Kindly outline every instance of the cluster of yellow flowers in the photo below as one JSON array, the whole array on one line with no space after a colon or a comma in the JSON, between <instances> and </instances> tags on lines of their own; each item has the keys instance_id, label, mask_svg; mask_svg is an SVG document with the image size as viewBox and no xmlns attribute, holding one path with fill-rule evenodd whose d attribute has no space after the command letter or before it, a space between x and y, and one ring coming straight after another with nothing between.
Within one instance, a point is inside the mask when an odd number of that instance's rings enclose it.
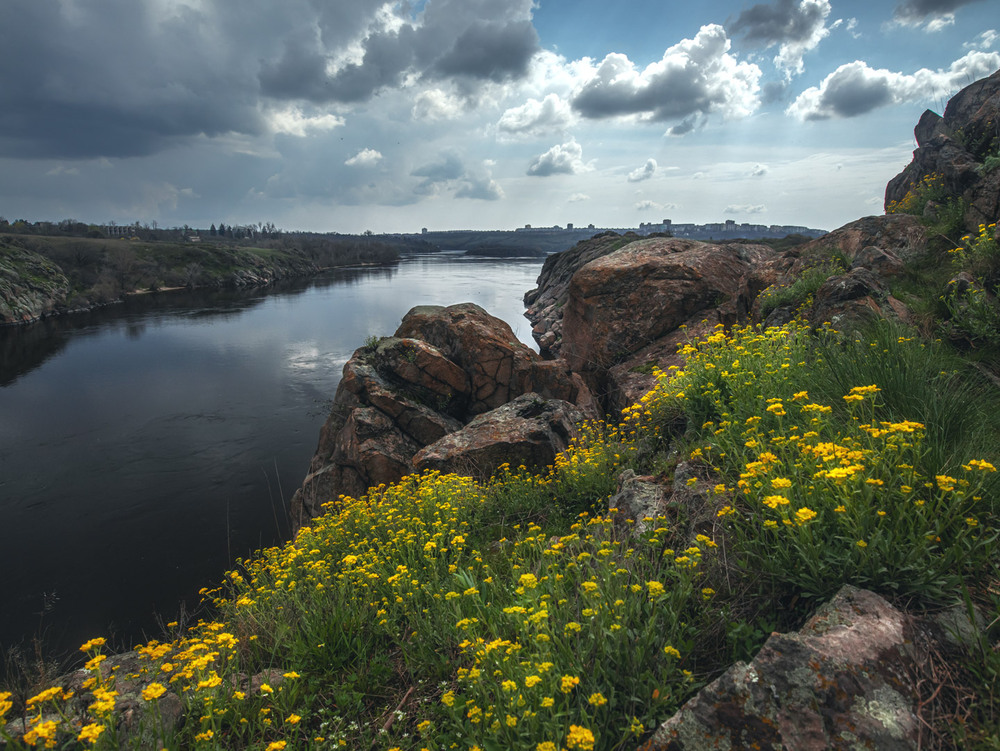
<instances>
[{"instance_id":1,"label":"cluster of yellow flowers","mask_svg":"<svg viewBox=\"0 0 1000 751\"><path fill-rule=\"evenodd\" d=\"M943 197L944 189L943 177L936 172L925 176L910 188L902 199L890 202L886 207L886 214L893 214L900 213L907 214L921 214L927 201L933 198Z\"/></svg>"}]
</instances>

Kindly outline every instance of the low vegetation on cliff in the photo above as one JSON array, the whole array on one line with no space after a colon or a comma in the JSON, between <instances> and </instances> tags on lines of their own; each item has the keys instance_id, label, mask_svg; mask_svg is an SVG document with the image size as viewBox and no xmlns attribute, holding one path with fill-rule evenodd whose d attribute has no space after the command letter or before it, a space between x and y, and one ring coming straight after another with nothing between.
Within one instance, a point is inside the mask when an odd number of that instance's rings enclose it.
<instances>
[{"instance_id":1,"label":"low vegetation on cliff","mask_svg":"<svg viewBox=\"0 0 1000 751\"><path fill-rule=\"evenodd\" d=\"M212 615L193 626L171 623L172 636L140 646L133 666L110 670L99 639L82 646L88 660L80 686L0 695L5 722L23 717L29 731L10 747L170 748L631 749L732 660L749 656L774 628L795 626L824 598L848 582L929 608L965 596L1000 608L991 589L998 531L996 401L979 375L936 346L886 323L860 338L791 324L783 327L720 330L685 345L686 367L659 375L656 387L615 424L596 423L544 473L506 467L487 483L429 472L373 489L360 499L342 498L284 547L268 549L228 574L222 587L206 592ZM682 481L701 505L671 506L666 516L634 518L607 505L623 469ZM963 708L967 724L950 730L970 737L998 732L991 709L1000 663L990 652L982 665L977 703Z\"/></svg>"}]
</instances>

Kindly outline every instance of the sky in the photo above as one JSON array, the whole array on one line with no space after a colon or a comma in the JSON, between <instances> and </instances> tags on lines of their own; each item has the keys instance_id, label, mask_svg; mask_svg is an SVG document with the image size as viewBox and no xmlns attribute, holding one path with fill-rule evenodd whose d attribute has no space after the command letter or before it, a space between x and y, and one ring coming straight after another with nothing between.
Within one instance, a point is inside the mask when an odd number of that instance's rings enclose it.
<instances>
[{"instance_id":1,"label":"sky","mask_svg":"<svg viewBox=\"0 0 1000 751\"><path fill-rule=\"evenodd\" d=\"M910 162L914 126L925 108L941 112L950 95L1000 68L1000 9L996 0L702 0L402 0L1 0L0 13L0 217L201 227L269 222L287 230L354 233L559 226L635 227L642 222L743 222L833 229L862 216L881 213L885 183Z\"/></svg>"}]
</instances>

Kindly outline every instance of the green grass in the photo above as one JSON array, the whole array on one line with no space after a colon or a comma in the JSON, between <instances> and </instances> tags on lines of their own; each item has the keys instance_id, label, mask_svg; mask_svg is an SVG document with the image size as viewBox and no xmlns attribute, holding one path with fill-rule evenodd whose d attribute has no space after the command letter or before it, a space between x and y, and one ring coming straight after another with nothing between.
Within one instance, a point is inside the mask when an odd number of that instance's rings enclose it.
<instances>
[{"instance_id":1,"label":"green grass","mask_svg":"<svg viewBox=\"0 0 1000 751\"><path fill-rule=\"evenodd\" d=\"M788 306L796 310L808 300L831 277L838 274L844 273L847 265L837 260L828 260L822 263L805 269L799 278L792 282L772 285L763 291L760 296L761 304L760 309L762 318L766 318L775 309Z\"/></svg>"}]
</instances>

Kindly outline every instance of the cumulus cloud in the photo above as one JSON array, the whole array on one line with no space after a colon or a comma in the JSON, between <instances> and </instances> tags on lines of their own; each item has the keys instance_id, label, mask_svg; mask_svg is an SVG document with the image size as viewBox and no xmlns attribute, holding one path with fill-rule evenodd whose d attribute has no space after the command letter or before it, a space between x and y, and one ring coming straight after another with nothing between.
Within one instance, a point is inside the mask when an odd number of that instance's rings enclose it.
<instances>
[{"instance_id":1,"label":"cumulus cloud","mask_svg":"<svg viewBox=\"0 0 1000 751\"><path fill-rule=\"evenodd\" d=\"M485 200L499 200L505 196L501 187L493 178L488 168L492 162L486 161L479 169L469 169L456 153L445 153L439 160L424 165L413 170L411 176L424 178L413 188L416 195L434 195L449 187L454 189L453 197Z\"/></svg>"},{"instance_id":2,"label":"cumulus cloud","mask_svg":"<svg viewBox=\"0 0 1000 751\"><path fill-rule=\"evenodd\" d=\"M465 165L459 156L453 153L449 153L444 155L437 161L423 165L411 171L411 176L425 178L415 187L414 191L419 194L427 194L436 192L439 185L460 179L466 172Z\"/></svg>"},{"instance_id":3,"label":"cumulus cloud","mask_svg":"<svg viewBox=\"0 0 1000 751\"><path fill-rule=\"evenodd\" d=\"M345 125L344 118L328 113L319 113L307 115L299 107L285 107L272 110L266 115L266 119L273 132L300 137L305 137L311 133L326 131Z\"/></svg>"},{"instance_id":4,"label":"cumulus cloud","mask_svg":"<svg viewBox=\"0 0 1000 751\"><path fill-rule=\"evenodd\" d=\"M645 165L630 172L627 178L628 182L639 182L650 179L655 173L657 169L657 161L651 158L646 161Z\"/></svg>"},{"instance_id":5,"label":"cumulus cloud","mask_svg":"<svg viewBox=\"0 0 1000 751\"><path fill-rule=\"evenodd\" d=\"M905 0L898 4L894 10L893 20L898 23L909 26L919 26L923 24L928 31L936 31L954 22L954 12L959 8L983 0Z\"/></svg>"},{"instance_id":6,"label":"cumulus cloud","mask_svg":"<svg viewBox=\"0 0 1000 751\"><path fill-rule=\"evenodd\" d=\"M365 148L344 162L348 166L371 167L378 163L384 157L379 151L369 148Z\"/></svg>"},{"instance_id":7,"label":"cumulus cloud","mask_svg":"<svg viewBox=\"0 0 1000 751\"><path fill-rule=\"evenodd\" d=\"M729 27L733 34L741 34L747 42L768 48L778 45L779 49L774 61L777 68L785 73L786 80L804 71L803 56L818 46L821 41L830 34L830 29L824 24L831 11L829 0L778 0L772 4L757 4L742 12Z\"/></svg>"},{"instance_id":8,"label":"cumulus cloud","mask_svg":"<svg viewBox=\"0 0 1000 751\"><path fill-rule=\"evenodd\" d=\"M551 92L541 101L530 97L523 105L506 110L500 118L497 125L501 133L512 135L530 135L534 136L563 131L572 123L573 115L570 105L557 94Z\"/></svg>"},{"instance_id":9,"label":"cumulus cloud","mask_svg":"<svg viewBox=\"0 0 1000 751\"><path fill-rule=\"evenodd\" d=\"M948 69L934 71L924 68L912 74L907 74L872 68L861 60L842 65L824 79L818 87L812 87L802 92L785 112L801 120L821 120L833 118L847 118L862 115L880 107L904 102L929 100L947 97L969 82L990 74L1000 66L1000 54L993 52L972 51L952 63Z\"/></svg>"},{"instance_id":10,"label":"cumulus cloud","mask_svg":"<svg viewBox=\"0 0 1000 751\"><path fill-rule=\"evenodd\" d=\"M626 55L619 53L608 54L596 67L588 60L581 61L581 71L584 81L570 99L574 110L586 118L603 118L631 115L654 121L686 121L693 116L715 114L728 118L741 118L751 114L758 108L761 71L756 65L739 61L728 52L731 44L722 26L712 24L702 27L694 39L686 39L667 49L661 59L640 71Z\"/></svg>"},{"instance_id":11,"label":"cumulus cloud","mask_svg":"<svg viewBox=\"0 0 1000 751\"><path fill-rule=\"evenodd\" d=\"M769 171L767 166L762 164L757 163L751 169L748 176L754 177L758 177L766 175Z\"/></svg>"},{"instance_id":12,"label":"cumulus cloud","mask_svg":"<svg viewBox=\"0 0 1000 751\"><path fill-rule=\"evenodd\" d=\"M586 194L582 193L574 193L566 200L571 203L586 201L590 200L590 196Z\"/></svg>"},{"instance_id":13,"label":"cumulus cloud","mask_svg":"<svg viewBox=\"0 0 1000 751\"><path fill-rule=\"evenodd\" d=\"M762 204L729 204L724 210L724 214L735 215L758 214L766 212L766 206Z\"/></svg>"},{"instance_id":14,"label":"cumulus cloud","mask_svg":"<svg viewBox=\"0 0 1000 751\"><path fill-rule=\"evenodd\" d=\"M527 170L527 174L531 176L545 177L557 174L577 174L591 170L590 165L584 163L582 159L583 151L581 146L573 139L568 142L554 146L542 154L533 159Z\"/></svg>"},{"instance_id":15,"label":"cumulus cloud","mask_svg":"<svg viewBox=\"0 0 1000 751\"><path fill-rule=\"evenodd\" d=\"M502 199L506 196L499 184L488 173L481 175L470 175L465 178L454 194L458 198L466 198L493 201Z\"/></svg>"}]
</instances>

